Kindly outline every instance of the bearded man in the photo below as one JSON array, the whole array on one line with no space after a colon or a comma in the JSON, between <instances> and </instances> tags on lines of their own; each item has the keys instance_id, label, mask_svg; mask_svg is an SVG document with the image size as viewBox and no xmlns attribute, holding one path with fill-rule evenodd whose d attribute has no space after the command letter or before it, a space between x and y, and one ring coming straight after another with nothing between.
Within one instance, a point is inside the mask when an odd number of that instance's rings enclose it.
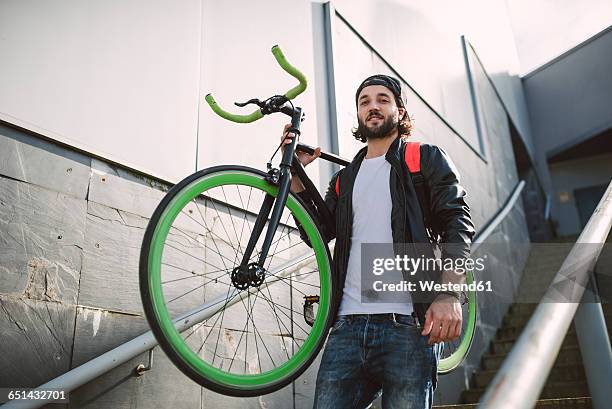
<instances>
[{"instance_id":1,"label":"bearded man","mask_svg":"<svg viewBox=\"0 0 612 409\"><path fill-rule=\"evenodd\" d=\"M430 298L412 298L409 293L399 302L363 302L361 256L362 243L430 243L423 215L427 211L443 243L456 244L442 256L456 258L467 257L474 230L465 196L465 191L460 185L457 171L444 151L434 145L420 144L420 165L427 194L426 205L419 202L405 159L407 140L411 131L411 122L406 110L406 99L400 82L395 78L385 75L375 75L363 80L356 93L358 127L353 130L354 138L367 144L355 156L351 163L332 177L324 201L337 222L329 229L328 240L336 238L333 260L339 286L335 299L336 319L330 331L317 376L314 405L318 409L366 408L382 393L382 408L431 408L437 380L437 367L443 343L458 338L461 332L462 312L458 294L451 291L436 293ZM290 189L300 196L316 215L317 210L298 177L293 177ZM298 157L305 167L321 154L318 147L313 155L299 153ZM287 134L288 125L282 138L288 143ZM452 278L441 278L452 283Z\"/></svg>"}]
</instances>

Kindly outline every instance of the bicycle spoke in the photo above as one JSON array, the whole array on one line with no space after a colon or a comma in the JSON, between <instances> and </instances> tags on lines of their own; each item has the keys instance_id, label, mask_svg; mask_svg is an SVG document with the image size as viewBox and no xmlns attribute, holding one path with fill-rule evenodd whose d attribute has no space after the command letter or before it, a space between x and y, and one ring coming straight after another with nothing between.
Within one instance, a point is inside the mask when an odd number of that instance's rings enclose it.
<instances>
[{"instance_id":1,"label":"bicycle spoke","mask_svg":"<svg viewBox=\"0 0 612 409\"><path fill-rule=\"evenodd\" d=\"M167 244L167 246L176 250L199 261L200 261L205 264L210 265L210 266L218 269L219 267L213 265L205 260L191 254L183 250L173 246L169 244Z\"/></svg>"},{"instance_id":2,"label":"bicycle spoke","mask_svg":"<svg viewBox=\"0 0 612 409\"><path fill-rule=\"evenodd\" d=\"M272 304L271 306L274 313L277 317L278 322L282 322L278 317L273 303L270 301L263 295L262 297L267 301L268 305ZM289 334L293 333L286 326L283 321L283 325L288 334ZM270 292L269 288L266 284L266 288L270 297L270 300L273 298ZM297 343L294 336L292 335L291 337L293 341L297 344ZM282 331L279 327L279 332L282 333ZM281 309L280 312L284 313ZM279 303L279 307L281 306ZM285 316L287 316L286 313Z\"/></svg>"},{"instance_id":3,"label":"bicycle spoke","mask_svg":"<svg viewBox=\"0 0 612 409\"><path fill-rule=\"evenodd\" d=\"M250 313L248 308L244 305L244 300L242 300L242 303L245 308L246 314L247 312L247 318L246 320L247 324L250 317L254 332L255 342L257 341L257 333L255 332L258 332L254 322L253 315L253 311L256 300L260 292L258 291L256 295L255 294L255 299L252 306L249 305L250 309L251 307ZM261 334L259 334L261 339L265 346L265 342L263 340L261 336ZM236 348L236 352L238 350L239 344L238 344ZM246 353L245 355L245 363L247 358ZM273 362L271 355L270 357Z\"/></svg>"},{"instance_id":4,"label":"bicycle spoke","mask_svg":"<svg viewBox=\"0 0 612 409\"><path fill-rule=\"evenodd\" d=\"M298 325L296 324L305 334L308 334L309 332ZM280 311L288 318L291 320L291 318L288 314L281 310L278 311ZM274 302L272 300L268 300L264 295L261 296L266 300L270 302ZM288 307L283 306L284 308L294 312L297 312L295 311L294 311ZM303 317L303 313L298 315L302 315Z\"/></svg>"},{"instance_id":5,"label":"bicycle spoke","mask_svg":"<svg viewBox=\"0 0 612 409\"><path fill-rule=\"evenodd\" d=\"M225 307L221 312L221 322L219 328L219 332L217 337L217 341L215 346L215 350L213 354L213 360L212 364L214 367L214 360L218 346L219 341L221 332L221 329L223 325L223 321L226 309ZM228 290L231 289L231 286L228 286Z\"/></svg>"},{"instance_id":6,"label":"bicycle spoke","mask_svg":"<svg viewBox=\"0 0 612 409\"><path fill-rule=\"evenodd\" d=\"M289 280L292 278L296 277L296 275L292 275L291 273L288 277L283 277L275 274L269 273L265 273L263 274L267 275L271 277L276 277L282 280ZM319 285L311 284L306 282L300 281L298 281L299 284L308 285L320 289L320 287ZM292 285L290 284L289 284L290 286Z\"/></svg>"},{"instance_id":7,"label":"bicycle spoke","mask_svg":"<svg viewBox=\"0 0 612 409\"><path fill-rule=\"evenodd\" d=\"M290 287L292 287L291 284L290 284L286 282L288 279L284 277L280 276L276 276L274 275L272 276L280 279L278 281L283 283ZM297 291L301 294L305 296L307 296L308 295L298 289L294 289Z\"/></svg>"},{"instance_id":8,"label":"bicycle spoke","mask_svg":"<svg viewBox=\"0 0 612 409\"><path fill-rule=\"evenodd\" d=\"M205 277L211 274L216 273L222 272L223 273L216 277L221 277L225 274L230 273L228 272L223 270L220 270L211 272L203 273L193 273L192 271L192 274L188 276L170 280L160 282L162 283L160 284L164 284L181 281L193 278L198 278ZM216 280L215 283L217 282Z\"/></svg>"},{"instance_id":9,"label":"bicycle spoke","mask_svg":"<svg viewBox=\"0 0 612 409\"><path fill-rule=\"evenodd\" d=\"M239 250L243 255L244 253L241 249L240 244L240 240L237 233L235 225L233 221L233 217L231 211L231 210L228 206L228 211L230 218L232 222L232 227L234 231L235 236L238 241L237 245ZM223 186L221 186L221 190L223 194L226 203L229 203ZM234 261L234 265L236 263L237 257Z\"/></svg>"},{"instance_id":10,"label":"bicycle spoke","mask_svg":"<svg viewBox=\"0 0 612 409\"><path fill-rule=\"evenodd\" d=\"M211 202L216 213L217 213L218 219L221 223L221 225L228 239L228 243L229 241L231 244L231 239L229 233L228 233L224 223L222 222L222 218L217 208L216 207L214 200L211 200ZM238 248L237 252L240 252L240 248Z\"/></svg>"},{"instance_id":11,"label":"bicycle spoke","mask_svg":"<svg viewBox=\"0 0 612 409\"><path fill-rule=\"evenodd\" d=\"M290 214L288 214L287 218L279 235L280 236L275 245L274 249L270 255L268 262L268 264L265 270L269 270L271 264L278 246L283 239L283 233L285 230L287 223ZM287 236L288 238L288 234L287 232Z\"/></svg>"},{"instance_id":12,"label":"bicycle spoke","mask_svg":"<svg viewBox=\"0 0 612 409\"><path fill-rule=\"evenodd\" d=\"M283 332L280 325L281 323L281 321L277 313L276 312L276 308L275 310L274 305L272 305L272 308L271 308L274 315L275 316L279 331L279 335L282 337ZM287 360L291 359L290 358L288 353L289 352L285 350L285 351L287 355ZM269 291L269 287L267 285L266 288L269 292ZM286 327L283 322L283 326L284 326L286 330L288 328ZM272 297L270 293L269 293L271 299Z\"/></svg>"},{"instance_id":13,"label":"bicycle spoke","mask_svg":"<svg viewBox=\"0 0 612 409\"><path fill-rule=\"evenodd\" d=\"M181 212L205 229L206 233L210 233L212 237L212 235L216 236L220 240L225 243L229 245L233 250L237 252L238 250L234 247L232 246L231 241L227 241L217 234L211 229L209 228L207 224L203 225L200 223L194 218L183 210ZM202 218L201 210L196 206ZM195 201L195 199L192 200ZM206 209L206 204L205 207Z\"/></svg>"}]
</instances>

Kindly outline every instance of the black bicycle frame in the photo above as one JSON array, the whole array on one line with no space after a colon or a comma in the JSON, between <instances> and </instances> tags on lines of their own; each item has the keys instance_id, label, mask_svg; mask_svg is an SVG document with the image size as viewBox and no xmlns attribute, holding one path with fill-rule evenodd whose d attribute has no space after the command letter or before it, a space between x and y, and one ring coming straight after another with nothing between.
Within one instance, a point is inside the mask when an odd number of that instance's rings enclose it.
<instances>
[{"instance_id":1,"label":"black bicycle frame","mask_svg":"<svg viewBox=\"0 0 612 409\"><path fill-rule=\"evenodd\" d=\"M286 146L279 166L278 191L276 198L269 194L265 197L255 222L254 227L242 260L241 267L246 267L271 211L269 224L258 260L258 264L262 269L275 233L279 224L283 209L290 191L291 177L291 168L293 168L306 189L310 194L322 218L320 222L329 225L334 223L333 216L313 183L307 175L295 152L300 151L312 154L315 150L311 146L297 142L300 131L300 125L302 117L302 111L301 107L295 107L291 115L291 126L287 132L296 135L291 138L291 143ZM351 162L333 154L321 152L320 158L345 166Z\"/></svg>"}]
</instances>

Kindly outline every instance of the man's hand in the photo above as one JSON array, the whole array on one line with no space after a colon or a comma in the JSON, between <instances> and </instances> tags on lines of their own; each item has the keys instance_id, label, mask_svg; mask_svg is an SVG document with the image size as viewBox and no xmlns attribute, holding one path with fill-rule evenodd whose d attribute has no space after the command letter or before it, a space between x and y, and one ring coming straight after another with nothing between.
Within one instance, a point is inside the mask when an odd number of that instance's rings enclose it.
<instances>
[{"instance_id":1,"label":"man's hand","mask_svg":"<svg viewBox=\"0 0 612 409\"><path fill-rule=\"evenodd\" d=\"M313 155L303 152L296 152L299 159L303 166L306 166L320 156L321 148L317 147L315 150ZM291 144L291 138L288 136L294 136L294 134L289 134L288 130L291 126L291 124L285 124L283 132L283 136L280 138L283 143L281 149L284 153L285 145ZM299 135L298 138L299 141Z\"/></svg>"},{"instance_id":2,"label":"man's hand","mask_svg":"<svg viewBox=\"0 0 612 409\"><path fill-rule=\"evenodd\" d=\"M304 167L320 156L321 150L319 146L315 150L313 155L303 152L295 152L299 160ZM291 143L291 139L295 135L288 133L288 129L292 126L288 123L284 128L282 137L281 138L281 151L284 152L286 145ZM301 192L305 190L304 186L298 177L296 176L291 178L291 182L290 189L293 193L297 193ZM299 135L298 138L299 141Z\"/></svg>"},{"instance_id":3,"label":"man's hand","mask_svg":"<svg viewBox=\"0 0 612 409\"><path fill-rule=\"evenodd\" d=\"M450 341L456 339L460 336L462 327L462 312L461 305L457 299L450 295L444 294L440 294L430 306L426 313L426 318L422 335L429 335L428 343L431 345L435 343Z\"/></svg>"}]
</instances>

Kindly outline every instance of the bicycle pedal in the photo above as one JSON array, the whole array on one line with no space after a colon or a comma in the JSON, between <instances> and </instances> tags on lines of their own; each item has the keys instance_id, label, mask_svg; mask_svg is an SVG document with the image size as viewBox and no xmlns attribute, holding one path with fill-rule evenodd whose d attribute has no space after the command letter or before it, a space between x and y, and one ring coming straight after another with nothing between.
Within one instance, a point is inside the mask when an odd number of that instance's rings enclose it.
<instances>
[{"instance_id":1,"label":"bicycle pedal","mask_svg":"<svg viewBox=\"0 0 612 409\"><path fill-rule=\"evenodd\" d=\"M314 317L315 317L313 305L316 303L319 303L320 298L317 294L313 296L304 296L305 301L303 310L304 312L304 317L305 321L311 328L314 324Z\"/></svg>"}]
</instances>

